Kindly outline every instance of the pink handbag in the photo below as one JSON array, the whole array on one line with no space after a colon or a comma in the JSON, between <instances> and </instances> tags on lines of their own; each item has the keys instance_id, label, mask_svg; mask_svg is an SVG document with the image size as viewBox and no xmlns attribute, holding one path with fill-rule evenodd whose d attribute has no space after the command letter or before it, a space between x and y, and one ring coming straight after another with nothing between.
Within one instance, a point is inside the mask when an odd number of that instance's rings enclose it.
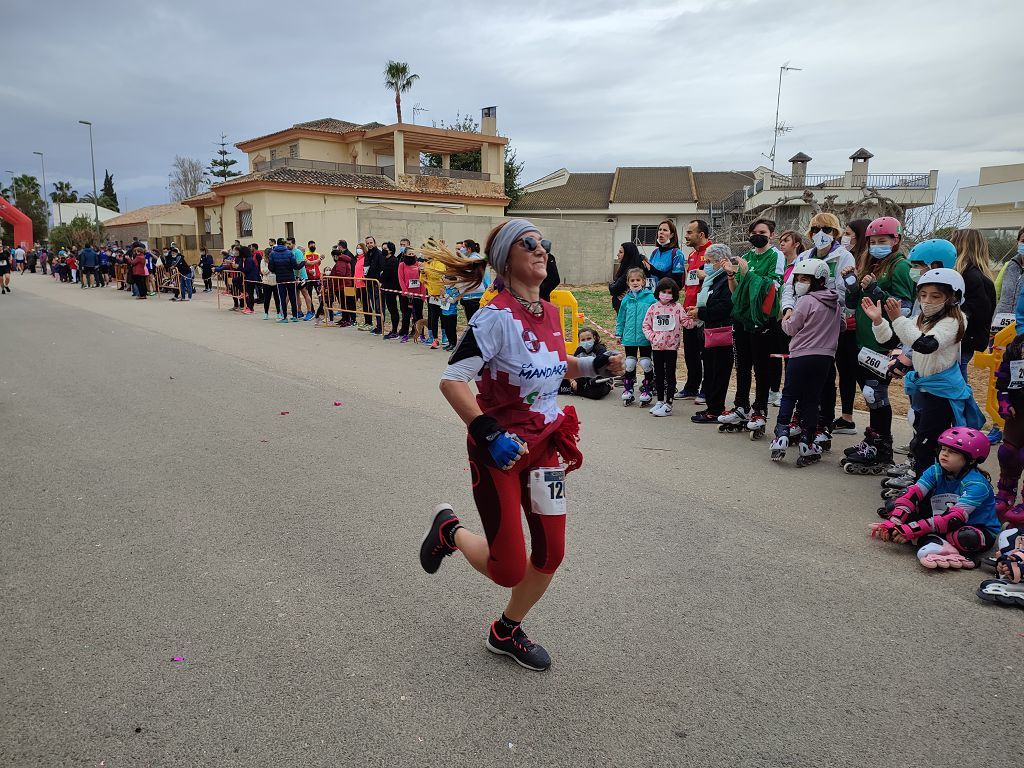
<instances>
[{"instance_id":1,"label":"pink handbag","mask_svg":"<svg viewBox=\"0 0 1024 768\"><path fill-rule=\"evenodd\" d=\"M733 329L731 325L721 326L723 327L709 328L705 327L704 332L704 342L706 348L714 348L719 347L732 346L733 342Z\"/></svg>"}]
</instances>

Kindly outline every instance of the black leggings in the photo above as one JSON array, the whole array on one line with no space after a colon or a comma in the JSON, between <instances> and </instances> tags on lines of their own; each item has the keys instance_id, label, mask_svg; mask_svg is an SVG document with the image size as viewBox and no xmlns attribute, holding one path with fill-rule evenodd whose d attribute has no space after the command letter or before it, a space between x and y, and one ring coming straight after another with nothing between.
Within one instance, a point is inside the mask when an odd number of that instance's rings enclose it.
<instances>
[{"instance_id":1,"label":"black leggings","mask_svg":"<svg viewBox=\"0 0 1024 768\"><path fill-rule=\"evenodd\" d=\"M845 330L840 333L835 360L838 376L838 384L841 412L852 415L857 385L857 370L860 366L857 360L858 350L855 331Z\"/></svg>"},{"instance_id":2,"label":"black leggings","mask_svg":"<svg viewBox=\"0 0 1024 768\"><path fill-rule=\"evenodd\" d=\"M400 315L399 308L398 295L389 292L384 294L384 301L391 323L391 334L397 334L399 326L399 321Z\"/></svg>"},{"instance_id":3,"label":"black leggings","mask_svg":"<svg viewBox=\"0 0 1024 768\"><path fill-rule=\"evenodd\" d=\"M787 434L794 410L798 405L803 440L808 443L812 442L819 427L819 405L823 387L823 381L829 381L833 373L834 357L822 355L807 355L790 358L786 368L785 382L775 430L776 434Z\"/></svg>"},{"instance_id":4,"label":"black leggings","mask_svg":"<svg viewBox=\"0 0 1024 768\"><path fill-rule=\"evenodd\" d=\"M280 308L283 317L287 318L288 301L290 300L292 311L292 317L297 317L297 301L296 286L294 282L288 283L278 283L278 289Z\"/></svg>"},{"instance_id":5,"label":"black leggings","mask_svg":"<svg viewBox=\"0 0 1024 768\"><path fill-rule=\"evenodd\" d=\"M401 297L402 319L401 335L406 336L410 334L413 322L422 319L423 300L420 298L415 298L403 295Z\"/></svg>"},{"instance_id":6,"label":"black leggings","mask_svg":"<svg viewBox=\"0 0 1024 768\"><path fill-rule=\"evenodd\" d=\"M678 357L678 349L652 351L656 397L657 401L671 403L674 397L676 382L676 369ZM702 335L704 329L700 329Z\"/></svg>"},{"instance_id":7,"label":"black leggings","mask_svg":"<svg viewBox=\"0 0 1024 768\"><path fill-rule=\"evenodd\" d=\"M868 370L858 363L856 374L856 380L863 394L865 386L871 387L871 398L875 403L867 402L869 397L865 397L869 410L869 427L885 439L892 440L892 410L888 395L888 381L883 379L873 372Z\"/></svg>"},{"instance_id":8,"label":"black leggings","mask_svg":"<svg viewBox=\"0 0 1024 768\"><path fill-rule=\"evenodd\" d=\"M453 345L456 343L457 325L457 314L453 313L448 315L442 314L440 317L440 322L441 330L447 338L448 345Z\"/></svg>"},{"instance_id":9,"label":"black leggings","mask_svg":"<svg viewBox=\"0 0 1024 768\"><path fill-rule=\"evenodd\" d=\"M918 476L936 461L938 452L938 437L947 429L953 425L953 412L948 400L919 390L914 399L914 436L911 442L911 454L913 465Z\"/></svg>"},{"instance_id":10,"label":"black leggings","mask_svg":"<svg viewBox=\"0 0 1024 768\"><path fill-rule=\"evenodd\" d=\"M692 394L701 393L704 373L703 368L704 334L703 327L688 329L683 329L682 334L684 353L684 358L687 374L683 389ZM655 363L657 372L657 360Z\"/></svg>"},{"instance_id":11,"label":"black leggings","mask_svg":"<svg viewBox=\"0 0 1024 768\"><path fill-rule=\"evenodd\" d=\"M461 302L465 315L467 323L471 320L473 315L479 310L480 304L480 299L463 299Z\"/></svg>"},{"instance_id":12,"label":"black leggings","mask_svg":"<svg viewBox=\"0 0 1024 768\"><path fill-rule=\"evenodd\" d=\"M767 409L769 393L773 385L777 387L781 376L781 359L770 357L776 350L777 321L772 318L763 330L749 332L738 325L734 325L734 341L737 387L734 405L746 409L751 407L750 397L752 377L755 383L755 397L753 403L753 410L763 414Z\"/></svg>"},{"instance_id":13,"label":"black leggings","mask_svg":"<svg viewBox=\"0 0 1024 768\"><path fill-rule=\"evenodd\" d=\"M429 332L433 338L439 338L438 327L440 319L440 305L428 301L427 323Z\"/></svg>"},{"instance_id":14,"label":"black leggings","mask_svg":"<svg viewBox=\"0 0 1024 768\"><path fill-rule=\"evenodd\" d=\"M251 312L256 304L255 295L256 290L259 284L247 281L245 284L246 298L246 306Z\"/></svg>"},{"instance_id":15,"label":"black leggings","mask_svg":"<svg viewBox=\"0 0 1024 768\"><path fill-rule=\"evenodd\" d=\"M708 412L713 415L721 415L725 409L725 403L733 365L733 349L731 345L716 347L705 347L703 352L704 374L703 388Z\"/></svg>"},{"instance_id":16,"label":"black leggings","mask_svg":"<svg viewBox=\"0 0 1024 768\"><path fill-rule=\"evenodd\" d=\"M265 285L263 293L263 305L265 314L269 314L269 309L271 298L273 298L276 313L281 314L281 305L279 296L276 287L274 286Z\"/></svg>"},{"instance_id":17,"label":"black leggings","mask_svg":"<svg viewBox=\"0 0 1024 768\"><path fill-rule=\"evenodd\" d=\"M370 325L373 321L372 313L374 310L371 304L370 291L365 287L356 288L362 310L364 325Z\"/></svg>"}]
</instances>

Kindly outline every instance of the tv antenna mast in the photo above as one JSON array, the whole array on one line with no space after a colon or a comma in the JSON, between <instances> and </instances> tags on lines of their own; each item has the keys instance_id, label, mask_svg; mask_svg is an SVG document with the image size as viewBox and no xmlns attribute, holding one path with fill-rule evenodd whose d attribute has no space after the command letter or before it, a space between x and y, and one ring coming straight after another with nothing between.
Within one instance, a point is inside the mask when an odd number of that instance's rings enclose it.
<instances>
[{"instance_id":1,"label":"tv antenna mast","mask_svg":"<svg viewBox=\"0 0 1024 768\"><path fill-rule=\"evenodd\" d=\"M779 121L779 117L781 98L781 89L783 76L785 72L792 71L802 71L802 69L789 66L789 60L779 67L779 79L774 127L772 148L769 154L763 156L767 157L771 162L771 170L775 171L775 164L777 141L779 136L785 133L792 131L792 127L785 124Z\"/></svg>"},{"instance_id":2,"label":"tv antenna mast","mask_svg":"<svg viewBox=\"0 0 1024 768\"><path fill-rule=\"evenodd\" d=\"M419 102L413 105L413 124L416 124L416 117L419 112L431 111L427 108L421 107Z\"/></svg>"}]
</instances>

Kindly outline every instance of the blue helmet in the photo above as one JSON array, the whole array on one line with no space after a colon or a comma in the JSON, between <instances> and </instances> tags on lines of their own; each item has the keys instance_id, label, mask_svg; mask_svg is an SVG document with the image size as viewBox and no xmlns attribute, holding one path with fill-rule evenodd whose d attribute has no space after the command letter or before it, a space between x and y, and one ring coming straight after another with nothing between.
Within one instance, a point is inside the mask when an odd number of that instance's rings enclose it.
<instances>
[{"instance_id":1,"label":"blue helmet","mask_svg":"<svg viewBox=\"0 0 1024 768\"><path fill-rule=\"evenodd\" d=\"M921 262L930 267L933 262L940 262L943 268L952 269L956 261L957 253L955 246L949 241L945 239L929 239L914 246L907 257L910 262Z\"/></svg>"}]
</instances>

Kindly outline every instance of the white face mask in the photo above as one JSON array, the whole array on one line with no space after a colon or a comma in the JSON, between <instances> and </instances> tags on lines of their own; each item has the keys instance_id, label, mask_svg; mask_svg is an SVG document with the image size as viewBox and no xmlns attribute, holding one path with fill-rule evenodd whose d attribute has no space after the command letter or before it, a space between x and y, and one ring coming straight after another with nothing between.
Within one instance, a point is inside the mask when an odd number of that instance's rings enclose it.
<instances>
[{"instance_id":1,"label":"white face mask","mask_svg":"<svg viewBox=\"0 0 1024 768\"><path fill-rule=\"evenodd\" d=\"M848 249L852 242L852 237L848 235L842 236L840 241L842 246Z\"/></svg>"},{"instance_id":2,"label":"white face mask","mask_svg":"<svg viewBox=\"0 0 1024 768\"><path fill-rule=\"evenodd\" d=\"M815 246L819 249L824 249L831 245L834 240L833 236L823 231L819 231L813 235L812 240Z\"/></svg>"},{"instance_id":3,"label":"white face mask","mask_svg":"<svg viewBox=\"0 0 1024 768\"><path fill-rule=\"evenodd\" d=\"M909 275L912 280L916 283L920 279L922 272L922 270L918 268L911 268L909 271Z\"/></svg>"},{"instance_id":4,"label":"white face mask","mask_svg":"<svg viewBox=\"0 0 1024 768\"><path fill-rule=\"evenodd\" d=\"M941 312L945 305L944 303L920 303L921 314L926 317L931 317Z\"/></svg>"},{"instance_id":5,"label":"white face mask","mask_svg":"<svg viewBox=\"0 0 1024 768\"><path fill-rule=\"evenodd\" d=\"M799 282L794 284L794 290L795 294L799 297L805 295L809 291L810 285L807 283Z\"/></svg>"},{"instance_id":6,"label":"white face mask","mask_svg":"<svg viewBox=\"0 0 1024 768\"><path fill-rule=\"evenodd\" d=\"M356 253L358 256L362 256L364 253L365 252L361 249L357 249Z\"/></svg>"}]
</instances>

